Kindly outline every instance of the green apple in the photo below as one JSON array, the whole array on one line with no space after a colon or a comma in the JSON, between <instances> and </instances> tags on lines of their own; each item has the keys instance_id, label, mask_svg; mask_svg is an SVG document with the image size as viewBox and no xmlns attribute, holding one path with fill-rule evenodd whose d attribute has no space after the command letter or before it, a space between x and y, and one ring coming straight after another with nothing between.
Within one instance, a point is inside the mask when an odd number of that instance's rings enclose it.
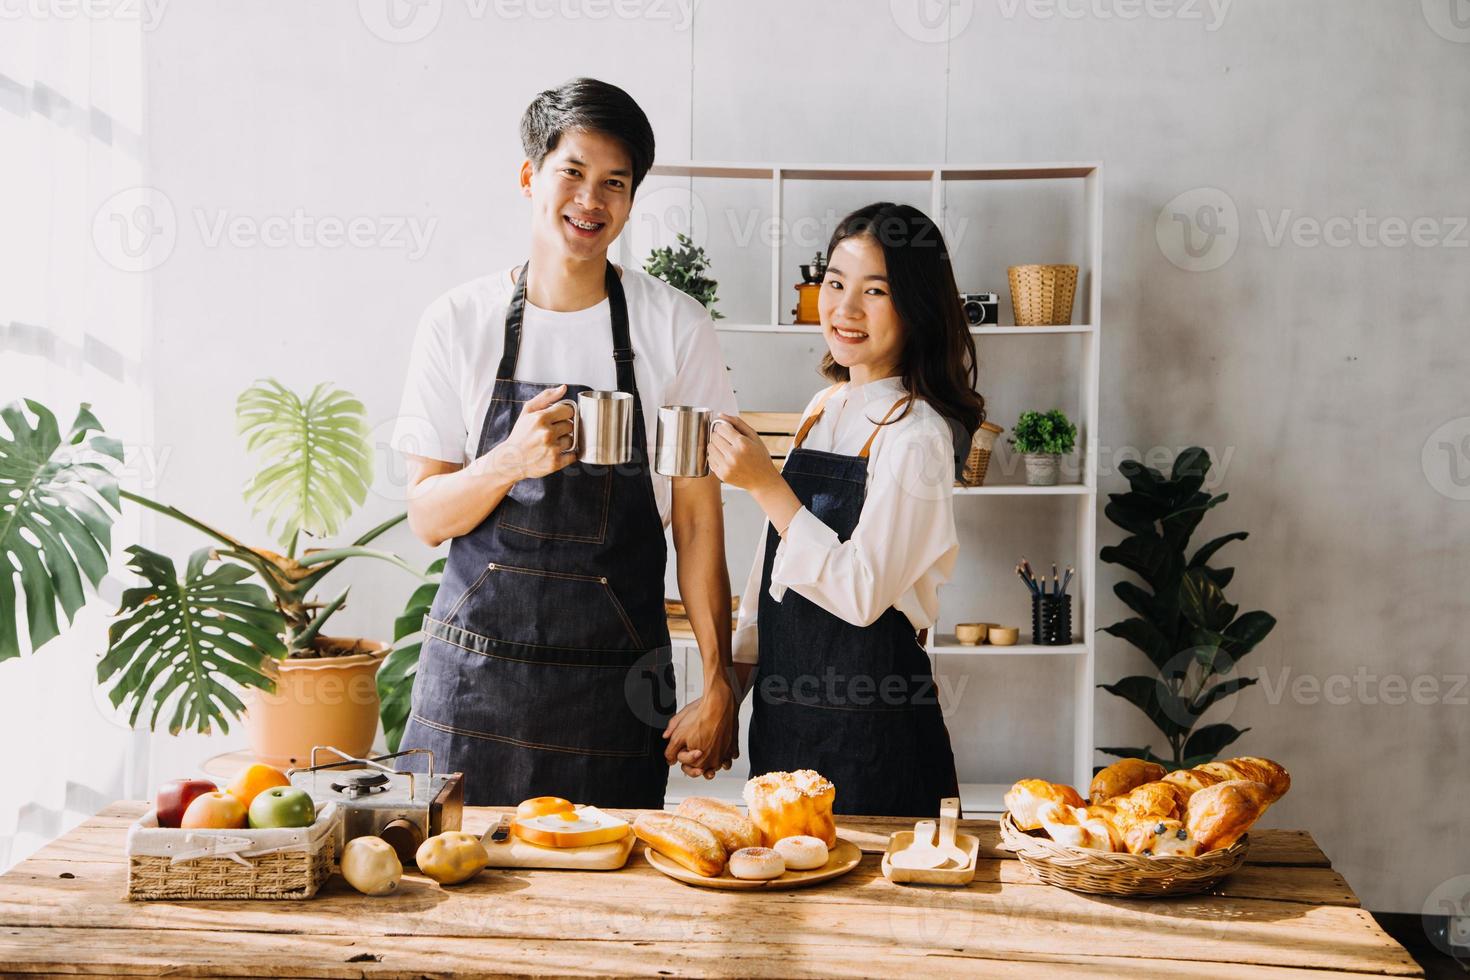
<instances>
[{"instance_id":1,"label":"green apple","mask_svg":"<svg viewBox=\"0 0 1470 980\"><path fill-rule=\"evenodd\" d=\"M249 827L258 829L271 828L295 828L311 826L315 819L315 809L313 801L303 789L290 786L277 786L260 792L251 803L248 813Z\"/></svg>"}]
</instances>

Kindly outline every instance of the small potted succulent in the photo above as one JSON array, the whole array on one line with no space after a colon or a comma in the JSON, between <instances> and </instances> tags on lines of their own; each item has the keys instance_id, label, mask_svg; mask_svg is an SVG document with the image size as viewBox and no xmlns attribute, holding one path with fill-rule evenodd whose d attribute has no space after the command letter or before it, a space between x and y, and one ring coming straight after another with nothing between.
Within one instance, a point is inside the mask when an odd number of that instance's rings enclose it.
<instances>
[{"instance_id":1,"label":"small potted succulent","mask_svg":"<svg viewBox=\"0 0 1470 980\"><path fill-rule=\"evenodd\" d=\"M1058 484L1059 458L1074 451L1077 431L1076 427L1060 409L1054 409L1046 412L1030 411L1021 413L1007 442L1023 456L1028 486L1052 486Z\"/></svg>"},{"instance_id":2,"label":"small potted succulent","mask_svg":"<svg viewBox=\"0 0 1470 980\"><path fill-rule=\"evenodd\" d=\"M681 233L676 236L678 248L665 247L653 249L645 263L644 272L664 281L697 300L707 308L712 319L720 319L724 317L716 308L718 282L705 274L711 265L703 248L695 245L689 237Z\"/></svg>"}]
</instances>

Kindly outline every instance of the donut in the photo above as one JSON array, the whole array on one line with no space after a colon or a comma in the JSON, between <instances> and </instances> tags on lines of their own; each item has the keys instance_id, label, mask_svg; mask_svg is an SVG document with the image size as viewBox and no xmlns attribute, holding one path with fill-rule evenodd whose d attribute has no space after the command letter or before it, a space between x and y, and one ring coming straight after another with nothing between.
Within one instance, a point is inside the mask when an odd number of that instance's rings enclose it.
<instances>
[{"instance_id":1,"label":"donut","mask_svg":"<svg viewBox=\"0 0 1470 980\"><path fill-rule=\"evenodd\" d=\"M792 870L809 870L823 867L827 863L829 854L827 845L821 840L813 836L800 835L782 838L775 843L774 850L784 859L786 867Z\"/></svg>"},{"instance_id":2,"label":"donut","mask_svg":"<svg viewBox=\"0 0 1470 980\"><path fill-rule=\"evenodd\" d=\"M732 876L742 879L753 880L767 880L777 878L785 872L786 864L781 854L771 848L759 847L746 847L734 851L729 857L728 868Z\"/></svg>"}]
</instances>

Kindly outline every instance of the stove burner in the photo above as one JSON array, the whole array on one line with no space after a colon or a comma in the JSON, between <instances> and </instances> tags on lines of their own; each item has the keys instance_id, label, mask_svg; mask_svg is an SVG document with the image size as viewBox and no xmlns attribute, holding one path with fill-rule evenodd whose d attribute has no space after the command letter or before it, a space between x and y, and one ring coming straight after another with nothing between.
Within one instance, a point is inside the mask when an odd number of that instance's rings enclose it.
<instances>
[{"instance_id":1,"label":"stove burner","mask_svg":"<svg viewBox=\"0 0 1470 980\"><path fill-rule=\"evenodd\" d=\"M376 793L387 792L388 775L383 773L370 773L351 777L344 783L334 782L330 784L332 789L354 799Z\"/></svg>"}]
</instances>

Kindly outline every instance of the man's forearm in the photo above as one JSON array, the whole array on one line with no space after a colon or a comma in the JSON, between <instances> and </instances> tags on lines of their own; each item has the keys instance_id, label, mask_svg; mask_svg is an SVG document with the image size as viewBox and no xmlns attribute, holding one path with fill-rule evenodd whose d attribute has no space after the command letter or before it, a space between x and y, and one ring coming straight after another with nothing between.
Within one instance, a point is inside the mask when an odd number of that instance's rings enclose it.
<instances>
[{"instance_id":1,"label":"man's forearm","mask_svg":"<svg viewBox=\"0 0 1470 980\"><path fill-rule=\"evenodd\" d=\"M502 501L516 481L512 467L506 465L498 445L458 471L425 477L410 489L408 504L409 525L418 537L433 546L468 532L479 525Z\"/></svg>"},{"instance_id":2,"label":"man's forearm","mask_svg":"<svg viewBox=\"0 0 1470 980\"><path fill-rule=\"evenodd\" d=\"M672 527L677 557L677 575L680 594L699 647L704 673L704 691L708 694L714 688L731 689L731 607L730 586L724 548L723 511L719 497L719 485L712 477L710 485L691 480L676 489Z\"/></svg>"}]
</instances>

